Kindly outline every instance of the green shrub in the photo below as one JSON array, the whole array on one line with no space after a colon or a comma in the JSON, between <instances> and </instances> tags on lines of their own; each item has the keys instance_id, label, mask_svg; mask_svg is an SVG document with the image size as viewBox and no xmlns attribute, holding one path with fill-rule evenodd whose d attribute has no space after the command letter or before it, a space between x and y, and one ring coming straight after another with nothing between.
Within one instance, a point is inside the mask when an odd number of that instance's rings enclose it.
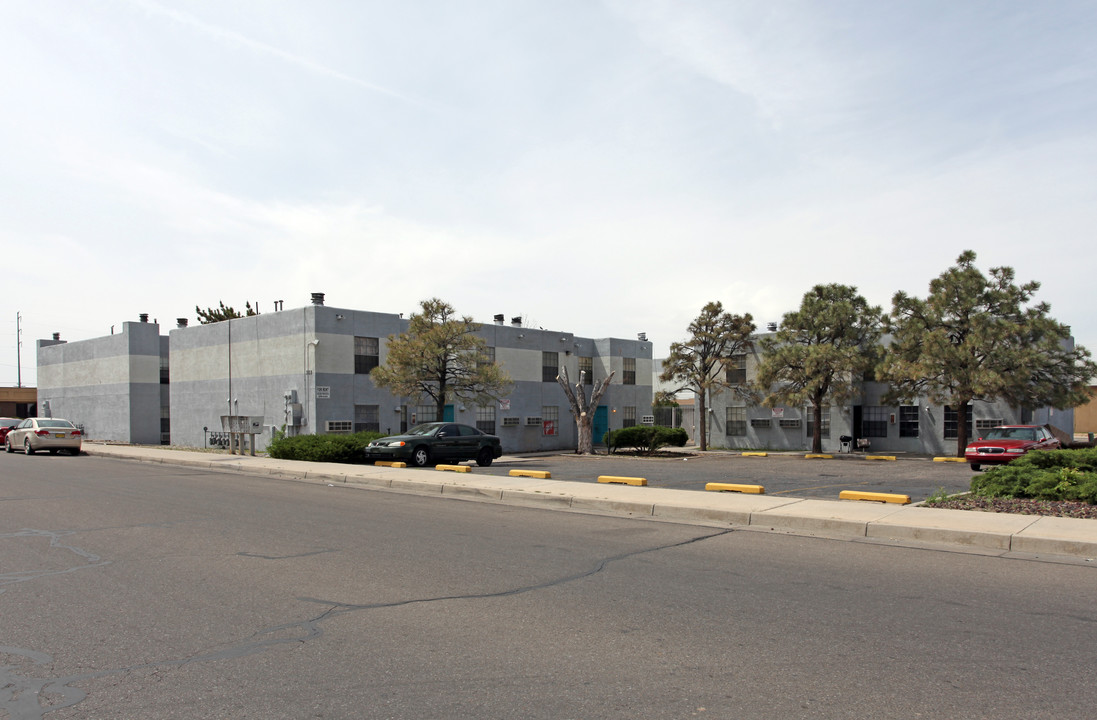
<instances>
[{"instance_id":1,"label":"green shrub","mask_svg":"<svg viewBox=\"0 0 1097 720\"><path fill-rule=\"evenodd\" d=\"M640 425L607 432L603 437L603 441L611 453L621 449L629 449L648 454L652 454L661 448L669 446L681 447L685 445L688 439L688 435L684 429L659 426Z\"/></svg>"},{"instance_id":2,"label":"green shrub","mask_svg":"<svg viewBox=\"0 0 1097 720\"><path fill-rule=\"evenodd\" d=\"M1039 451L1029 453L1006 465L995 467L972 480L970 489L973 495L985 497L1020 498L1080 501L1097 505L1097 449Z\"/></svg>"},{"instance_id":3,"label":"green shrub","mask_svg":"<svg viewBox=\"0 0 1097 720\"><path fill-rule=\"evenodd\" d=\"M380 432L360 432L349 435L335 435L337 434L288 436L276 437L268 446L268 455L273 458L317 462L353 463L365 463L363 449L373 440L384 436Z\"/></svg>"}]
</instances>

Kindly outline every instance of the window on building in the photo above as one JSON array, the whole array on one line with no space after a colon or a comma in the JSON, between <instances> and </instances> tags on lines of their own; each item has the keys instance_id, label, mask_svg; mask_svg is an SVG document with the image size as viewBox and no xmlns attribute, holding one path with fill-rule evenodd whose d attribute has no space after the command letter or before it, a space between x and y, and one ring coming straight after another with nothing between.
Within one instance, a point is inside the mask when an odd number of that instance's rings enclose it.
<instances>
[{"instance_id":1,"label":"window on building","mask_svg":"<svg viewBox=\"0 0 1097 720\"><path fill-rule=\"evenodd\" d=\"M368 374L371 370L379 365L379 340L375 337L355 337L354 341L355 345L355 374Z\"/></svg>"},{"instance_id":2,"label":"window on building","mask_svg":"<svg viewBox=\"0 0 1097 720\"><path fill-rule=\"evenodd\" d=\"M583 384L588 385L593 384L593 357L578 357L578 366L580 373L586 373L583 376Z\"/></svg>"},{"instance_id":3,"label":"window on building","mask_svg":"<svg viewBox=\"0 0 1097 720\"><path fill-rule=\"evenodd\" d=\"M161 416L160 425L161 439L160 441L162 445L170 445L170 407L166 406L161 406Z\"/></svg>"},{"instance_id":4,"label":"window on building","mask_svg":"<svg viewBox=\"0 0 1097 720\"><path fill-rule=\"evenodd\" d=\"M747 381L746 376L746 354L736 354L731 357L725 367L726 373L726 382L730 385L745 385Z\"/></svg>"},{"instance_id":5,"label":"window on building","mask_svg":"<svg viewBox=\"0 0 1097 720\"><path fill-rule=\"evenodd\" d=\"M375 432L380 432L379 411L379 405L355 405L354 410L354 432L361 432L366 431Z\"/></svg>"},{"instance_id":6,"label":"window on building","mask_svg":"<svg viewBox=\"0 0 1097 720\"><path fill-rule=\"evenodd\" d=\"M636 426L636 406L624 406L622 409L622 428Z\"/></svg>"},{"instance_id":7,"label":"window on building","mask_svg":"<svg viewBox=\"0 0 1097 720\"><path fill-rule=\"evenodd\" d=\"M888 437L888 431L889 409L885 407L875 406L865 406L862 410L862 419L861 436L871 438L873 437L884 438Z\"/></svg>"},{"instance_id":8,"label":"window on building","mask_svg":"<svg viewBox=\"0 0 1097 720\"><path fill-rule=\"evenodd\" d=\"M487 405L478 407L476 411L476 427L483 432L490 434L495 434L496 430L496 409L494 404Z\"/></svg>"},{"instance_id":9,"label":"window on building","mask_svg":"<svg viewBox=\"0 0 1097 720\"><path fill-rule=\"evenodd\" d=\"M958 439L958 414L955 408L946 405L944 409L943 435L944 439ZM972 430L972 408L968 405L967 412L967 436L969 439L973 437Z\"/></svg>"},{"instance_id":10,"label":"window on building","mask_svg":"<svg viewBox=\"0 0 1097 720\"><path fill-rule=\"evenodd\" d=\"M726 407L726 436L747 436L747 420L745 407Z\"/></svg>"},{"instance_id":11,"label":"window on building","mask_svg":"<svg viewBox=\"0 0 1097 720\"><path fill-rule=\"evenodd\" d=\"M916 406L900 406L899 413L900 437L919 437L919 408Z\"/></svg>"},{"instance_id":12,"label":"window on building","mask_svg":"<svg viewBox=\"0 0 1097 720\"><path fill-rule=\"evenodd\" d=\"M169 358L161 355L159 359L160 379L160 384L169 384L170 380L169 367Z\"/></svg>"},{"instance_id":13,"label":"window on building","mask_svg":"<svg viewBox=\"0 0 1097 720\"><path fill-rule=\"evenodd\" d=\"M628 357L623 358L623 364L622 385L636 385L636 359Z\"/></svg>"},{"instance_id":14,"label":"window on building","mask_svg":"<svg viewBox=\"0 0 1097 720\"><path fill-rule=\"evenodd\" d=\"M543 406L541 418L544 435L557 435L559 432L559 406Z\"/></svg>"},{"instance_id":15,"label":"window on building","mask_svg":"<svg viewBox=\"0 0 1097 720\"><path fill-rule=\"evenodd\" d=\"M443 419L438 417L437 405L419 405L415 407L414 425L432 422L440 421Z\"/></svg>"},{"instance_id":16,"label":"window on building","mask_svg":"<svg viewBox=\"0 0 1097 720\"><path fill-rule=\"evenodd\" d=\"M542 382L556 382L556 378L559 373L559 352L542 352Z\"/></svg>"},{"instance_id":17,"label":"window on building","mask_svg":"<svg viewBox=\"0 0 1097 720\"><path fill-rule=\"evenodd\" d=\"M975 428L978 435L981 436L987 431L991 429L1005 424L1005 420L1000 418L998 419L980 419L975 421Z\"/></svg>"},{"instance_id":18,"label":"window on building","mask_svg":"<svg viewBox=\"0 0 1097 720\"><path fill-rule=\"evenodd\" d=\"M801 427L801 419L797 418L792 418L788 419L779 419L779 427L782 429L796 429Z\"/></svg>"},{"instance_id":19,"label":"window on building","mask_svg":"<svg viewBox=\"0 0 1097 720\"><path fill-rule=\"evenodd\" d=\"M757 429L770 429L772 426L772 420L769 418L752 418L750 421L751 427Z\"/></svg>"},{"instance_id":20,"label":"window on building","mask_svg":"<svg viewBox=\"0 0 1097 720\"><path fill-rule=\"evenodd\" d=\"M480 364L485 365L494 365L496 361L496 348L492 346L485 346L482 350Z\"/></svg>"},{"instance_id":21,"label":"window on building","mask_svg":"<svg viewBox=\"0 0 1097 720\"><path fill-rule=\"evenodd\" d=\"M830 438L830 406L823 406L821 409L821 438ZM814 438L814 407L805 407L806 429L806 437Z\"/></svg>"}]
</instances>

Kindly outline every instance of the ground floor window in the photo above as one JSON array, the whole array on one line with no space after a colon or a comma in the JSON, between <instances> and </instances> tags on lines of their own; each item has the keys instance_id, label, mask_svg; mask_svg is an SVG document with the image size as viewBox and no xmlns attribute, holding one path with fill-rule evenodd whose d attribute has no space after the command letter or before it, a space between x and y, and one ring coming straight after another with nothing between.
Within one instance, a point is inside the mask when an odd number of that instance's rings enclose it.
<instances>
[{"instance_id":1,"label":"ground floor window","mask_svg":"<svg viewBox=\"0 0 1097 720\"><path fill-rule=\"evenodd\" d=\"M888 431L889 409L885 407L873 406L865 406L862 411L862 419L861 436L871 438L873 437L884 438L888 437Z\"/></svg>"},{"instance_id":2,"label":"ground floor window","mask_svg":"<svg viewBox=\"0 0 1097 720\"><path fill-rule=\"evenodd\" d=\"M820 437L825 438L830 438L830 406L823 406L821 409L821 424ZM805 409L806 425L806 437L814 438L814 407L808 407Z\"/></svg>"},{"instance_id":3,"label":"ground floor window","mask_svg":"<svg viewBox=\"0 0 1097 720\"><path fill-rule=\"evenodd\" d=\"M489 405L478 407L476 413L476 427L483 432L490 434L495 434L496 430L496 411L494 403Z\"/></svg>"},{"instance_id":4,"label":"ground floor window","mask_svg":"<svg viewBox=\"0 0 1097 720\"><path fill-rule=\"evenodd\" d=\"M438 417L438 412L437 405L420 405L416 406L412 424L415 425L431 422L441 421L443 419Z\"/></svg>"},{"instance_id":5,"label":"ground floor window","mask_svg":"<svg viewBox=\"0 0 1097 720\"><path fill-rule=\"evenodd\" d=\"M978 434L981 436L987 431L993 428L1001 426L1005 424L1005 420L1000 418L998 419L981 419L975 421L975 428Z\"/></svg>"},{"instance_id":6,"label":"ground floor window","mask_svg":"<svg viewBox=\"0 0 1097 720\"><path fill-rule=\"evenodd\" d=\"M550 436L558 435L559 429L559 406L542 406L542 412L541 419L543 431L543 435Z\"/></svg>"},{"instance_id":7,"label":"ground floor window","mask_svg":"<svg viewBox=\"0 0 1097 720\"><path fill-rule=\"evenodd\" d=\"M746 407L726 407L726 436L747 436L747 428Z\"/></svg>"},{"instance_id":8,"label":"ground floor window","mask_svg":"<svg viewBox=\"0 0 1097 720\"><path fill-rule=\"evenodd\" d=\"M371 432L380 432L379 413L379 405L355 405L354 430L356 432L370 431Z\"/></svg>"},{"instance_id":9,"label":"ground floor window","mask_svg":"<svg viewBox=\"0 0 1097 720\"><path fill-rule=\"evenodd\" d=\"M622 428L636 426L636 410L635 406L626 406L622 408Z\"/></svg>"},{"instance_id":10,"label":"ground floor window","mask_svg":"<svg viewBox=\"0 0 1097 720\"><path fill-rule=\"evenodd\" d=\"M956 409L946 405L944 409L943 435L944 439L958 439L959 435L958 430L959 426L958 413ZM967 438L973 437L972 430L972 407L968 405L966 422L967 428Z\"/></svg>"},{"instance_id":11,"label":"ground floor window","mask_svg":"<svg viewBox=\"0 0 1097 720\"><path fill-rule=\"evenodd\" d=\"M899 415L900 437L919 437L919 408L916 406L901 406L899 409Z\"/></svg>"}]
</instances>

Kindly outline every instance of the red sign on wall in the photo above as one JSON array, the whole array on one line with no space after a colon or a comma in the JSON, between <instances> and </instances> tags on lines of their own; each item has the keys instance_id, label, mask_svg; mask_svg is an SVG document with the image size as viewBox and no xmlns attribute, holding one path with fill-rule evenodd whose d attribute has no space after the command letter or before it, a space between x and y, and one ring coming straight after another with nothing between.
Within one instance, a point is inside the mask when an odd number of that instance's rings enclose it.
<instances>
[{"instance_id":1,"label":"red sign on wall","mask_svg":"<svg viewBox=\"0 0 1097 720\"><path fill-rule=\"evenodd\" d=\"M547 436L553 436L557 435L557 426L556 421L548 420L543 421L543 434Z\"/></svg>"}]
</instances>

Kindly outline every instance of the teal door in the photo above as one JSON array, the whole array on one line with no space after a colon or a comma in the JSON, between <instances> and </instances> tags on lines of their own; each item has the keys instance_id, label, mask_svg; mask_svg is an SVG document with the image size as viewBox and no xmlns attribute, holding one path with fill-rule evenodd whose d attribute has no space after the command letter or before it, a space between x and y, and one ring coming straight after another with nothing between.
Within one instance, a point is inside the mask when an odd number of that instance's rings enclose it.
<instances>
[{"instance_id":1,"label":"teal door","mask_svg":"<svg viewBox=\"0 0 1097 720\"><path fill-rule=\"evenodd\" d=\"M592 430L592 442L595 446L603 444L603 437L609 428L608 411L608 407L604 406L599 406L595 412Z\"/></svg>"},{"instance_id":2,"label":"teal door","mask_svg":"<svg viewBox=\"0 0 1097 720\"><path fill-rule=\"evenodd\" d=\"M450 404L444 405L443 416L443 422L454 422L454 405Z\"/></svg>"}]
</instances>

